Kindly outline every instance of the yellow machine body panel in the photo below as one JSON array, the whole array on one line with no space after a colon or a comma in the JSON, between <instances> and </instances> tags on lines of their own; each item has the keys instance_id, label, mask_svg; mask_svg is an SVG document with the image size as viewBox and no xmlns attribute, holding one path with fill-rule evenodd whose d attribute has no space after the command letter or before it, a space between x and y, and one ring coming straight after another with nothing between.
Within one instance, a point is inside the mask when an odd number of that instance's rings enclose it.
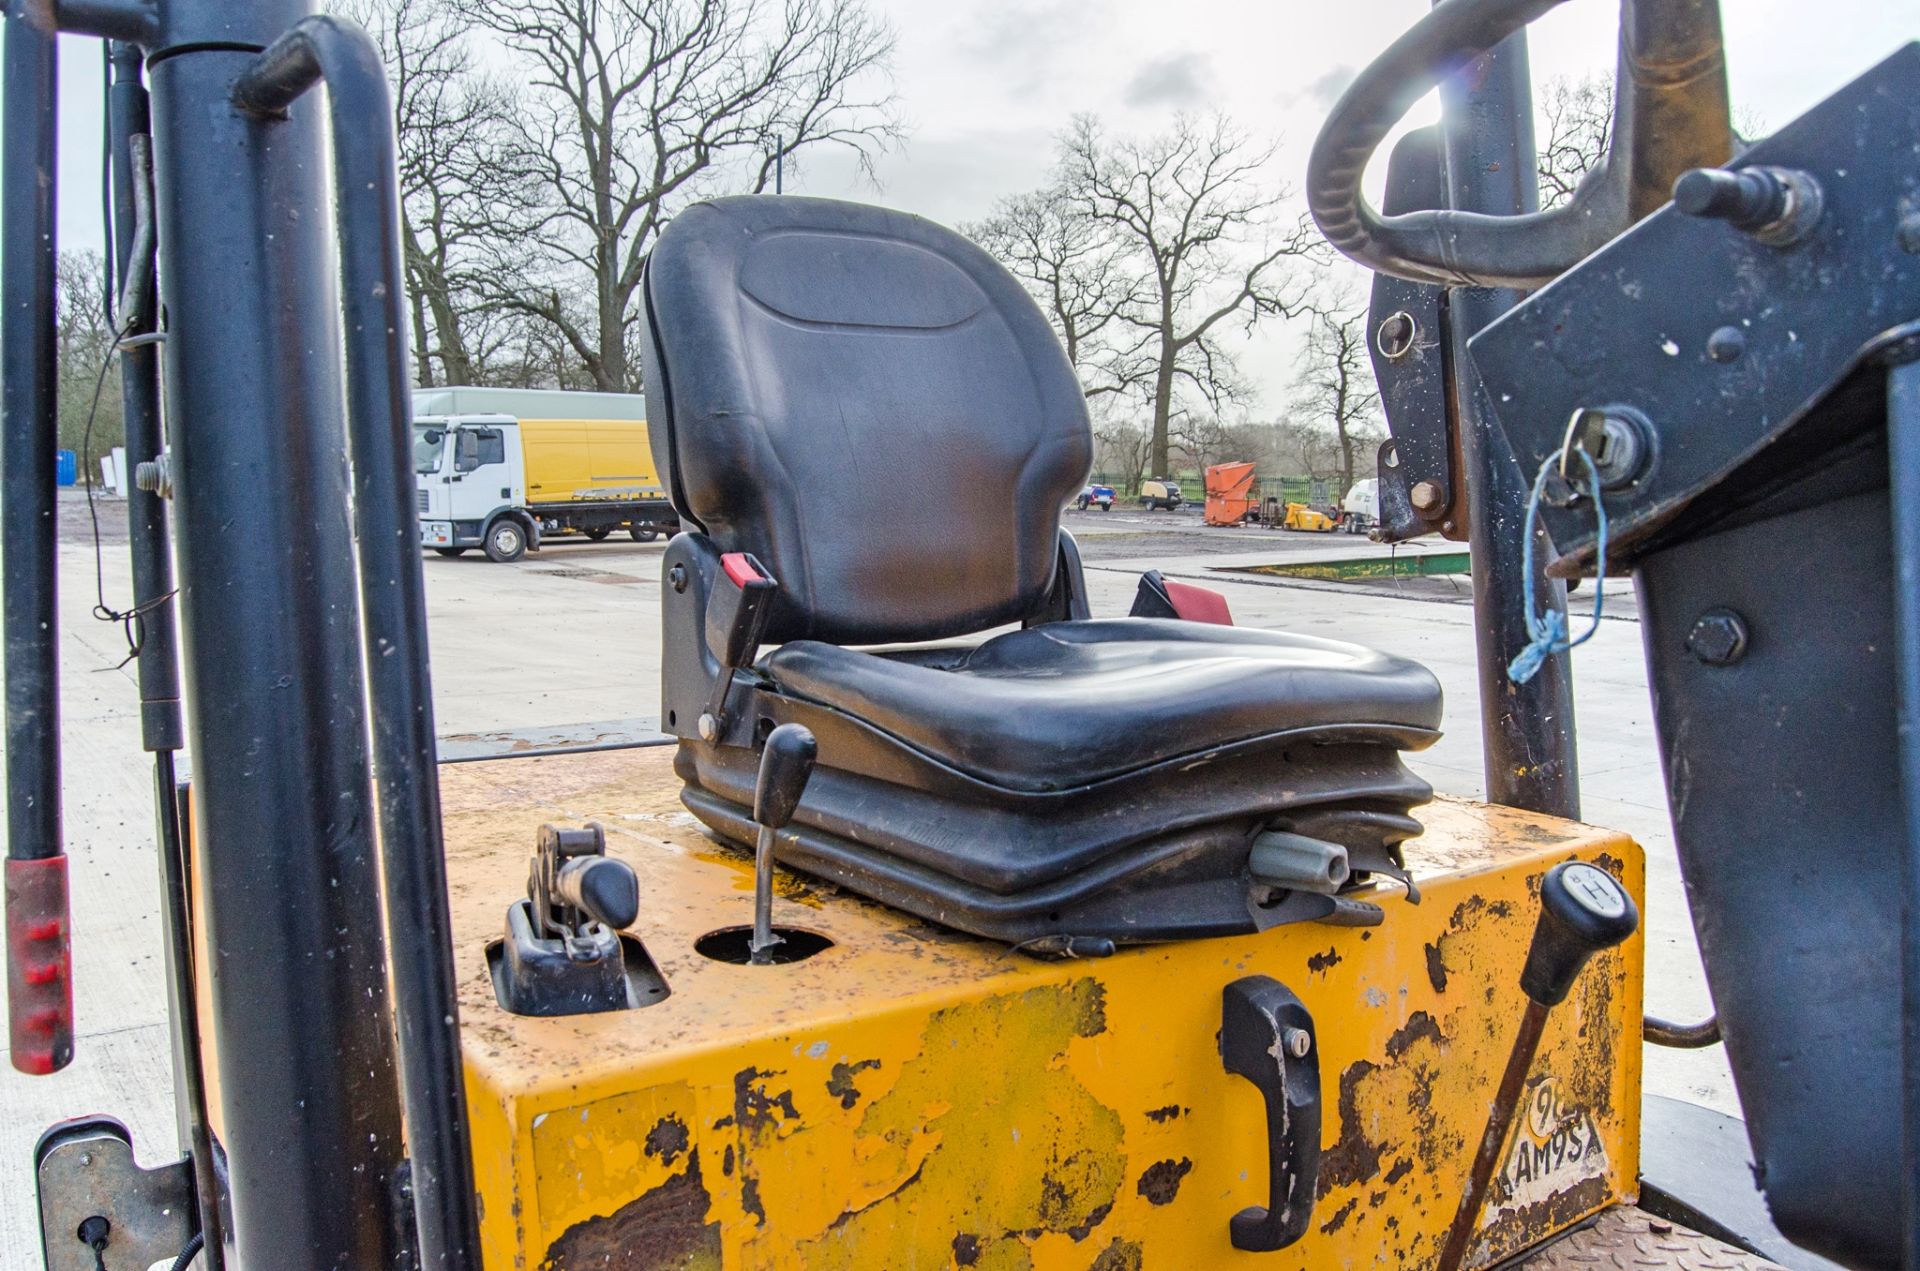
<instances>
[{"instance_id":1,"label":"yellow machine body panel","mask_svg":"<svg viewBox=\"0 0 1920 1271\"><path fill-rule=\"evenodd\" d=\"M1307 504L1290 502L1285 505L1285 512L1282 525L1285 529L1315 532L1328 532L1336 529L1336 523L1331 517Z\"/></svg>"},{"instance_id":2,"label":"yellow machine body panel","mask_svg":"<svg viewBox=\"0 0 1920 1271\"><path fill-rule=\"evenodd\" d=\"M1373 888L1386 920L1372 929L1293 924L1260 934L1129 949L1105 960L1046 962L937 928L783 871L773 920L829 937L833 946L802 962L762 969L707 959L694 946L704 934L751 920L751 861L709 840L681 807L666 748L449 765L442 777L468 1088L488 1268L783 1268L1137 1271L1141 1268L1418 1268L1432 1264L1456 1205L1524 1004L1516 981L1535 920L1539 879L1553 863L1576 857L1600 863L1644 896L1643 856L1629 838L1509 809L1440 800L1422 811L1428 833L1407 847L1423 900L1414 906L1395 883ZM1639 1139L1641 945L1639 938L1594 960L1548 1029L1469 1264L1478 1267L1531 1245L1634 1193ZM608 852L633 864L643 888L637 936L666 980L668 995L643 1009L554 1019L511 1016L497 1004L484 955L524 883L538 825L594 821L608 829ZM1280 1253L1243 1254L1228 1239L1233 1213L1268 1201L1267 1119L1255 1086L1224 1071L1218 1049L1223 987L1252 974L1276 978L1306 1002L1318 1031L1324 1155L1309 1234Z\"/></svg>"},{"instance_id":3,"label":"yellow machine body panel","mask_svg":"<svg viewBox=\"0 0 1920 1271\"><path fill-rule=\"evenodd\" d=\"M521 418L518 422L526 476L527 502L537 504L581 500L662 497L664 492L653 462L645 420Z\"/></svg>"}]
</instances>

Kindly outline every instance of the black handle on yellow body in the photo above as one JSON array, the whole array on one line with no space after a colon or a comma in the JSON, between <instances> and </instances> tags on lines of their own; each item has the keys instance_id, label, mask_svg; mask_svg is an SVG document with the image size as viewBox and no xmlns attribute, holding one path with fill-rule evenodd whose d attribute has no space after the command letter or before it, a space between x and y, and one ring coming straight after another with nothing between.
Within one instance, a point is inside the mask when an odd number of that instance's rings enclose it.
<instances>
[{"instance_id":1,"label":"black handle on yellow body","mask_svg":"<svg viewBox=\"0 0 1920 1271\"><path fill-rule=\"evenodd\" d=\"M771 932L772 875L775 833L790 823L816 763L818 748L814 735L802 725L790 723L774 728L764 745L756 784L753 815L758 827L755 861L755 906L753 930L749 943L751 965L768 965L772 960L771 951L781 940Z\"/></svg>"},{"instance_id":2,"label":"black handle on yellow body","mask_svg":"<svg viewBox=\"0 0 1920 1271\"><path fill-rule=\"evenodd\" d=\"M1595 953L1623 942L1637 929L1639 917L1635 904L1622 885L1598 866L1572 860L1551 868L1542 883L1542 908L1519 982L1528 1000L1477 1154L1435 1271L1457 1271L1463 1263L1542 1036L1548 1012L1566 999L1583 968Z\"/></svg>"}]
</instances>

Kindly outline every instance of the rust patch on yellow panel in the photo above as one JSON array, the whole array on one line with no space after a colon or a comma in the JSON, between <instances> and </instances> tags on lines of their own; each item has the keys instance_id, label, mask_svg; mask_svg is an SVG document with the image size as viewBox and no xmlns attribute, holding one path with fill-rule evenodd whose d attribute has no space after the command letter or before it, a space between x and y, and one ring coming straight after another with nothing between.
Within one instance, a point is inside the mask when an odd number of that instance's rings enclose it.
<instances>
[{"instance_id":1,"label":"rust patch on yellow panel","mask_svg":"<svg viewBox=\"0 0 1920 1271\"><path fill-rule=\"evenodd\" d=\"M723 1264L719 1223L707 1219L712 1200L702 1180L697 1150L688 1159L686 1169L608 1216L585 1220L567 1229L550 1247L542 1271L719 1271Z\"/></svg>"},{"instance_id":2,"label":"rust patch on yellow panel","mask_svg":"<svg viewBox=\"0 0 1920 1271\"><path fill-rule=\"evenodd\" d=\"M882 1062L877 1059L864 1059L852 1064L841 1062L834 1065L826 1087L829 1094L840 1100L843 1109L852 1109L859 1101L862 1093L853 1080L864 1070L880 1068Z\"/></svg>"},{"instance_id":3,"label":"rust patch on yellow panel","mask_svg":"<svg viewBox=\"0 0 1920 1271\"><path fill-rule=\"evenodd\" d=\"M571 1109L535 1114L530 1132L540 1225L550 1231L564 1231L552 1249L602 1248L613 1230L629 1234L641 1218L650 1215L670 1230L664 1248L694 1247L692 1228L705 1225L709 1200L688 1126L695 1111L694 1091L687 1084L670 1084L594 1100ZM609 1197L638 1198L610 1212ZM558 1252L548 1251L549 1262L566 1267ZM670 1261L635 1266L678 1266Z\"/></svg>"},{"instance_id":4,"label":"rust patch on yellow panel","mask_svg":"<svg viewBox=\"0 0 1920 1271\"><path fill-rule=\"evenodd\" d=\"M1141 1271L1144 1265L1142 1247L1135 1243L1117 1238L1101 1251L1090 1267L1090 1271Z\"/></svg>"},{"instance_id":5,"label":"rust patch on yellow panel","mask_svg":"<svg viewBox=\"0 0 1920 1271\"><path fill-rule=\"evenodd\" d=\"M1162 1205L1170 1204L1177 1198L1181 1182L1191 1170L1193 1164L1190 1159L1184 1157L1177 1160L1169 1159L1156 1161L1143 1172L1136 1186L1137 1192L1151 1204Z\"/></svg>"}]
</instances>

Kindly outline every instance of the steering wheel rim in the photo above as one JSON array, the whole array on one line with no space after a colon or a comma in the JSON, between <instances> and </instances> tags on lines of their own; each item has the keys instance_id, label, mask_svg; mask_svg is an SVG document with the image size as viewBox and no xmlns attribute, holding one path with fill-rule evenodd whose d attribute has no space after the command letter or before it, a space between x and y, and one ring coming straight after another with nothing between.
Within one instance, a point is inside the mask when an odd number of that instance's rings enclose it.
<instances>
[{"instance_id":1,"label":"steering wheel rim","mask_svg":"<svg viewBox=\"0 0 1920 1271\"><path fill-rule=\"evenodd\" d=\"M1543 212L1501 216L1443 209L1384 216L1370 205L1361 191L1361 178L1376 149L1410 108L1436 86L1565 0L1443 0L1364 69L1335 104L1312 149L1305 188L1313 219L1332 246L1364 266L1411 281L1450 286L1540 287L1628 228L1637 216L1664 201L1673 180L1683 168L1725 162L1731 151L1717 5L1710 0L1623 0L1621 54L1612 147L1565 205ZM1640 113L1656 116L1661 129L1635 127Z\"/></svg>"}]
</instances>

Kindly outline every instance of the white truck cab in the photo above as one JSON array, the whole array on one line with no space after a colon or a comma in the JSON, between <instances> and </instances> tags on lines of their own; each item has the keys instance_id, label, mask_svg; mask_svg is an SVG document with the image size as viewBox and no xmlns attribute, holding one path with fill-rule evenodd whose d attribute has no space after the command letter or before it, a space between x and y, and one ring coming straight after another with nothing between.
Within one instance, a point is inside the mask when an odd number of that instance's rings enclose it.
<instances>
[{"instance_id":1,"label":"white truck cab","mask_svg":"<svg viewBox=\"0 0 1920 1271\"><path fill-rule=\"evenodd\" d=\"M526 506L525 462L517 418L503 415L417 417L413 426L417 505L423 545L450 554L475 546L485 547L493 559L515 560L537 541L538 527L517 516L501 516L502 512Z\"/></svg>"}]
</instances>

